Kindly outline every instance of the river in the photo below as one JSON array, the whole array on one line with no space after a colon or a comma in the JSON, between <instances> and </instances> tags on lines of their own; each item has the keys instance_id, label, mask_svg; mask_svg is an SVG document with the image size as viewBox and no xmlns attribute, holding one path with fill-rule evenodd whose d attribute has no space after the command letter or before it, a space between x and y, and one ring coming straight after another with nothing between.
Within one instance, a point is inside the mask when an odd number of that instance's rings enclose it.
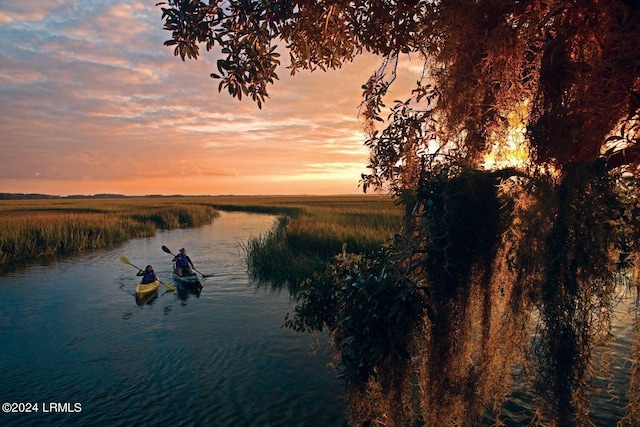
<instances>
[{"instance_id":1,"label":"river","mask_svg":"<svg viewBox=\"0 0 640 427\"><path fill-rule=\"evenodd\" d=\"M249 281L243 248L249 237L263 234L275 224L273 215L221 212L221 216L205 227L159 232L155 237L133 240L113 250L102 250L30 267L0 277L0 403L4 404L0 417L1 426L127 426L131 425L345 427L344 383L336 377L338 373L327 365L333 360L326 335L312 337L281 328L285 314L294 307L288 296L258 289ZM623 415L632 364L627 354L633 338L632 317L628 311L630 298L627 294L616 313L611 371L615 392L610 394L605 382L599 382L593 403L592 420L596 426L612 426ZM175 252L185 246L200 272L205 274L202 292L183 290L167 293L162 285L157 296L149 301L135 300L136 269L119 261L123 255L140 268L152 263L161 280L171 285L171 256L161 250L163 244ZM513 417L506 425L528 425L532 413L531 396L516 387L504 410Z\"/></svg>"},{"instance_id":2,"label":"river","mask_svg":"<svg viewBox=\"0 0 640 427\"><path fill-rule=\"evenodd\" d=\"M133 240L113 250L102 250L42 265L37 265L0 277L0 402L4 404L0 419L1 426L121 426L129 425L220 426L345 426L344 385L328 365L332 358L326 336L312 337L281 328L286 312L293 310L288 295L257 289L249 281L242 244L269 229L275 221L272 215L221 212L221 216L202 228L161 231L155 237ZM162 281L171 285L171 256L162 251L163 244L175 253L184 246L202 274L214 276L204 278L202 291L166 292L162 285L156 298L146 302L135 300L136 269L118 260L123 255L139 268L151 263Z\"/></svg>"}]
</instances>

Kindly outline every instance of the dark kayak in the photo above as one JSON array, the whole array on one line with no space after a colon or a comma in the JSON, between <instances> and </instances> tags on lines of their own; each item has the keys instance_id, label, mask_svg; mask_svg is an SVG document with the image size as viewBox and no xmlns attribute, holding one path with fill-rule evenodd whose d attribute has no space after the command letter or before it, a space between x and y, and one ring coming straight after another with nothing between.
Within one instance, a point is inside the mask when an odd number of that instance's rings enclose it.
<instances>
[{"instance_id":1,"label":"dark kayak","mask_svg":"<svg viewBox=\"0 0 640 427\"><path fill-rule=\"evenodd\" d=\"M173 273L173 278L175 282L180 284L187 285L196 285L200 283L199 279L195 273L193 274L180 276L178 275L176 270L174 270Z\"/></svg>"}]
</instances>

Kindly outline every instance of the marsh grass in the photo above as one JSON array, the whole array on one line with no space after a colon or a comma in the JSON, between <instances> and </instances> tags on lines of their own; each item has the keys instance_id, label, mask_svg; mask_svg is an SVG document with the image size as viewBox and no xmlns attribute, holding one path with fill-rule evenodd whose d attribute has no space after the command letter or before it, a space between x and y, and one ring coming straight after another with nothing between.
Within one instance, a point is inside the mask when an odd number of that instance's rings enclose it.
<instances>
[{"instance_id":1,"label":"marsh grass","mask_svg":"<svg viewBox=\"0 0 640 427\"><path fill-rule=\"evenodd\" d=\"M249 270L253 280L262 284L268 284L275 289L286 287L295 294L300 281L324 270L328 261L343 250L344 244L349 252L368 253L378 249L398 232L401 224L402 211L388 198L366 196L306 199L298 200L294 203L282 203L295 214L281 216L276 227L263 235L251 238L246 247Z\"/></svg>"},{"instance_id":2,"label":"marsh grass","mask_svg":"<svg viewBox=\"0 0 640 427\"><path fill-rule=\"evenodd\" d=\"M310 271L321 271L329 258L340 252L345 242L350 251L365 252L376 248L398 230L401 212L387 196L356 195L352 196L285 196L129 197L108 199L96 198L76 199L0 200L0 266L9 266L55 256L89 250L112 247L133 238L153 236L157 229L169 229L200 226L209 222L218 215L218 210L273 214L280 218L276 227L264 235L252 239L245 245L253 277L266 282L282 284L294 279L307 277Z\"/></svg>"},{"instance_id":3,"label":"marsh grass","mask_svg":"<svg viewBox=\"0 0 640 427\"><path fill-rule=\"evenodd\" d=\"M170 229L184 227L196 227L211 221L218 213L212 205L201 199L147 198L126 198L128 199L13 200L0 202L0 266L14 266L21 263L89 250L112 247L133 238L153 236L157 229Z\"/></svg>"}]
</instances>

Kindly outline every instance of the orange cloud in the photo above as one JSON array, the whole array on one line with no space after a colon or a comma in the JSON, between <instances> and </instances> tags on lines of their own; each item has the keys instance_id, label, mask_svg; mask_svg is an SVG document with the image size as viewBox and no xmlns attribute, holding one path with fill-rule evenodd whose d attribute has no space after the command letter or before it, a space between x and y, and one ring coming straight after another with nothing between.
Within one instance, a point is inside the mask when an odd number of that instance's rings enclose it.
<instances>
[{"instance_id":1,"label":"orange cloud","mask_svg":"<svg viewBox=\"0 0 640 427\"><path fill-rule=\"evenodd\" d=\"M334 72L300 73L291 79L286 68L279 69L280 80L270 90L270 97L261 111L249 99L241 102L217 91L218 82L208 77L215 69L215 54L206 54L199 60L185 63L173 55L172 49L162 46L168 35L162 28L160 9L149 3L131 0L114 0L105 4L93 2L24 0L0 4L0 35L4 41L0 47L0 93L4 94L0 109L0 149L11 157L0 171L0 192L31 192L61 194L121 193L126 194L276 194L299 193L338 194L359 192L358 181L368 159L358 115L361 86L378 66L377 58L364 56Z\"/></svg>"}]
</instances>

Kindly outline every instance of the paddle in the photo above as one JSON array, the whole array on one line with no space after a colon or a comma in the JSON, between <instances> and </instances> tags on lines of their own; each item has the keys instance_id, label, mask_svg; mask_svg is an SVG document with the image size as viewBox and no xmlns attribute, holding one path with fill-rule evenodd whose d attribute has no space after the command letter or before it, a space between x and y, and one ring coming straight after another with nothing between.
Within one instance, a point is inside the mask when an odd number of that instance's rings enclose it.
<instances>
[{"instance_id":1,"label":"paddle","mask_svg":"<svg viewBox=\"0 0 640 427\"><path fill-rule=\"evenodd\" d=\"M126 257L122 256L120 256L120 261L125 264L127 264L132 266L140 271L143 271L140 268L132 264ZM178 288L174 287L176 286L168 285L164 283L158 279L159 283L160 283L165 286L168 291L174 291Z\"/></svg>"},{"instance_id":2,"label":"paddle","mask_svg":"<svg viewBox=\"0 0 640 427\"><path fill-rule=\"evenodd\" d=\"M170 249L163 245L162 248L163 251L174 256L175 258L176 254L175 256ZM193 270L194 270L202 275L203 278L208 277L213 275L206 275L200 272L194 267L193 266Z\"/></svg>"}]
</instances>

